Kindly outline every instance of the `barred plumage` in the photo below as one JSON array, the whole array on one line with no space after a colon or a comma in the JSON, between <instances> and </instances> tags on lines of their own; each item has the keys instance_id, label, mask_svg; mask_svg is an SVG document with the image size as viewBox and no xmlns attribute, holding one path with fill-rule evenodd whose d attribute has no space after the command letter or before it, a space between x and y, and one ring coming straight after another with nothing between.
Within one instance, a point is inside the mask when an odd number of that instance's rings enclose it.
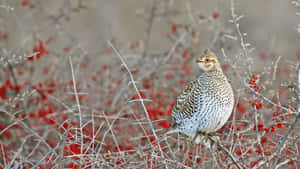
<instances>
[{"instance_id":1,"label":"barred plumage","mask_svg":"<svg viewBox=\"0 0 300 169\"><path fill-rule=\"evenodd\" d=\"M199 66L205 72L199 76L199 77L188 84L182 92L177 98L176 102L172 110L172 122L173 130L167 133L180 132L187 135L193 140L197 132L205 132L207 133L216 131L222 127L226 122L230 116L234 105L234 97L232 88L226 77L222 71L221 67L214 53L207 50L203 53L206 54L197 61Z\"/></svg>"}]
</instances>

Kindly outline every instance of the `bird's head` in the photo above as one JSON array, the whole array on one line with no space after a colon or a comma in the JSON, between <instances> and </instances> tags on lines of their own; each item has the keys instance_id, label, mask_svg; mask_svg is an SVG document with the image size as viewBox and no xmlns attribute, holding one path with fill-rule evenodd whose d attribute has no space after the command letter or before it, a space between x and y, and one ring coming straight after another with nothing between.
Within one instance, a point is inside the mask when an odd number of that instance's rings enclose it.
<instances>
[{"instance_id":1,"label":"bird's head","mask_svg":"<svg viewBox=\"0 0 300 169\"><path fill-rule=\"evenodd\" d=\"M199 64L198 65L200 68L201 69L206 72L212 71L218 69L220 70L221 69L220 64L218 61L218 60L215 54L208 49L207 48L204 52L204 55L202 55L195 61Z\"/></svg>"}]
</instances>

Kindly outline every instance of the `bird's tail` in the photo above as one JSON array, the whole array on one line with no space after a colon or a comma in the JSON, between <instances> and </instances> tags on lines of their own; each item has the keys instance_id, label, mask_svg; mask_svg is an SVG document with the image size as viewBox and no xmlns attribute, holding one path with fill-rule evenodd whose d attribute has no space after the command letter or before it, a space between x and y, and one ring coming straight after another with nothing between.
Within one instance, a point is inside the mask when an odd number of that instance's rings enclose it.
<instances>
[{"instance_id":1,"label":"bird's tail","mask_svg":"<svg viewBox=\"0 0 300 169\"><path fill-rule=\"evenodd\" d=\"M166 133L164 134L167 135L180 132L178 129L172 129Z\"/></svg>"}]
</instances>

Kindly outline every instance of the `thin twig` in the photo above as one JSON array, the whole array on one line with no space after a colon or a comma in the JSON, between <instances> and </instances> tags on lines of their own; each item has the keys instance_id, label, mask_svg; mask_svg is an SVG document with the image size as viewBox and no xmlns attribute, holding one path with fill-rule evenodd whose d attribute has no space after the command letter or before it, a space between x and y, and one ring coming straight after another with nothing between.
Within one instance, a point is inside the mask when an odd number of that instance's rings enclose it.
<instances>
[{"instance_id":1,"label":"thin twig","mask_svg":"<svg viewBox=\"0 0 300 169\"><path fill-rule=\"evenodd\" d=\"M80 129L81 145L81 149L80 151L82 155L83 152L84 141L83 138L83 134L82 119L82 115L80 105L80 103L77 91L76 80L75 78L73 66L71 56L69 56L69 61L72 75L73 87L75 98L77 105L79 116ZM81 160L83 159L81 158L80 158Z\"/></svg>"},{"instance_id":2,"label":"thin twig","mask_svg":"<svg viewBox=\"0 0 300 169\"><path fill-rule=\"evenodd\" d=\"M56 155L58 154L54 151L53 150L51 147L44 138L43 138L36 132L25 123L21 120L17 119L15 116L8 112L4 110L0 110L3 112L9 116L10 116L12 120L13 120L19 124L25 129L31 133L33 134L31 135L33 135L43 142L49 150L49 151L54 153Z\"/></svg>"},{"instance_id":3,"label":"thin twig","mask_svg":"<svg viewBox=\"0 0 300 169\"><path fill-rule=\"evenodd\" d=\"M290 126L288 130L281 139L275 155L276 155L275 159L273 161L272 165L272 169L275 169L276 167L276 165L278 161L278 156L281 152L283 148L288 137L296 125L297 121L299 120L300 114L300 66L298 66L298 94L297 92L298 98L298 112L295 118L294 119L294 120Z\"/></svg>"},{"instance_id":4,"label":"thin twig","mask_svg":"<svg viewBox=\"0 0 300 169\"><path fill-rule=\"evenodd\" d=\"M280 143L276 151L276 156L274 160L273 161L272 165L272 169L276 168L276 164L278 160L278 156L281 152L288 137L296 125L297 121L298 121L300 116L300 112L298 112L298 113L294 119L294 120L290 126L288 130L281 139L280 142Z\"/></svg>"},{"instance_id":5,"label":"thin twig","mask_svg":"<svg viewBox=\"0 0 300 169\"><path fill-rule=\"evenodd\" d=\"M111 48L112 48L119 58L129 75L131 82L131 83L133 86L139 99L140 99L140 104L141 104L148 122L152 130L152 132L156 140L159 140L158 136L157 136L152 123L150 119L148 111L144 103L141 95L138 88L137 89L136 83L132 74L124 59L120 53L113 45L109 40L108 43ZM160 151L162 156L163 156L163 153L160 146L158 146L158 147Z\"/></svg>"},{"instance_id":6,"label":"thin twig","mask_svg":"<svg viewBox=\"0 0 300 169\"><path fill-rule=\"evenodd\" d=\"M279 56L275 62L273 74L273 81L277 80L276 79L276 75L278 67L278 64L281 58L281 56Z\"/></svg>"},{"instance_id":7,"label":"thin twig","mask_svg":"<svg viewBox=\"0 0 300 169\"><path fill-rule=\"evenodd\" d=\"M27 135L24 139L18 150L15 154L11 160L9 165L6 167L4 167L8 169L11 168L13 164L16 159L21 153L25 144L28 139L29 138L33 135Z\"/></svg>"},{"instance_id":8,"label":"thin twig","mask_svg":"<svg viewBox=\"0 0 300 169\"><path fill-rule=\"evenodd\" d=\"M149 48L151 36L151 32L153 25L154 19L155 17L156 5L154 1L155 0L152 0L152 3L150 16L148 22L148 24L146 30L146 34L145 45L142 55L141 61L147 56Z\"/></svg>"},{"instance_id":9,"label":"thin twig","mask_svg":"<svg viewBox=\"0 0 300 169\"><path fill-rule=\"evenodd\" d=\"M191 22L195 27L197 25L196 21L192 13L190 3L188 0L186 4L186 8L187 14L188 16L191 21Z\"/></svg>"},{"instance_id":10,"label":"thin twig","mask_svg":"<svg viewBox=\"0 0 300 169\"><path fill-rule=\"evenodd\" d=\"M176 48L179 44L180 42L184 40L184 38L186 35L186 31L184 31L178 38L168 53L169 54L160 61L158 63L153 69L142 75L138 77L137 76L137 81L144 79L146 77L148 77L152 75L157 72L158 69L161 65L166 64L166 63L173 54L174 53Z\"/></svg>"},{"instance_id":11,"label":"thin twig","mask_svg":"<svg viewBox=\"0 0 300 169\"><path fill-rule=\"evenodd\" d=\"M265 154L264 156L264 151L262 146L261 143L261 139L258 129L258 109L257 111L256 107L254 107L255 116L254 118L255 126L256 138L258 146L263 158L264 158Z\"/></svg>"},{"instance_id":12,"label":"thin twig","mask_svg":"<svg viewBox=\"0 0 300 169\"><path fill-rule=\"evenodd\" d=\"M257 92L255 92L253 88L249 88L251 87L246 83L248 82L244 81L245 88L246 86L248 90L249 89L251 92L260 97L267 102L273 105L274 106L278 107L283 110L288 111L289 111L289 108L287 108L278 104L275 103L263 95ZM293 109L292 111L294 111Z\"/></svg>"},{"instance_id":13,"label":"thin twig","mask_svg":"<svg viewBox=\"0 0 300 169\"><path fill-rule=\"evenodd\" d=\"M183 42L185 35L186 37L186 32L184 31L178 38L172 47L169 51L167 56L160 60L157 65L154 66L153 69L149 70L143 74L137 77L136 80L137 81L139 81L145 79L147 77L151 76L156 73L159 69L159 67L165 64L166 64L169 59L173 54L174 53L176 48L179 44L182 40ZM115 105L120 97L125 90L126 92L129 86L127 85L120 89L120 90L114 98L112 104L111 108L115 107Z\"/></svg>"},{"instance_id":14,"label":"thin twig","mask_svg":"<svg viewBox=\"0 0 300 169\"><path fill-rule=\"evenodd\" d=\"M235 158L232 153L231 153L221 144L219 143L221 142L216 141L210 136L208 136L209 140L211 141L218 146L218 148L222 150L232 161L237 168L240 169L245 168L241 166L240 165Z\"/></svg>"},{"instance_id":15,"label":"thin twig","mask_svg":"<svg viewBox=\"0 0 300 169\"><path fill-rule=\"evenodd\" d=\"M238 17L235 12L234 1L234 0L229 1L231 2L231 12L232 20L235 26L236 26L236 30L238 34L240 40L240 44L242 48L243 54L245 58L248 58L248 54L246 46L244 40L243 36L240 30L240 27L238 21L243 17ZM235 67L239 59L240 55L238 55L238 56L232 67Z\"/></svg>"}]
</instances>

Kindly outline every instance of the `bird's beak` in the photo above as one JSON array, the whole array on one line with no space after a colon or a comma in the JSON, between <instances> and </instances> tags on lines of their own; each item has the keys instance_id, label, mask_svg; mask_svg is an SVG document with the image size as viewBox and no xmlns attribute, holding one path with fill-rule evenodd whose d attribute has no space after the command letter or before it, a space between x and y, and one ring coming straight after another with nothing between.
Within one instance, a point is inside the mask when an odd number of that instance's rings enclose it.
<instances>
[{"instance_id":1,"label":"bird's beak","mask_svg":"<svg viewBox=\"0 0 300 169\"><path fill-rule=\"evenodd\" d=\"M197 58L196 63L200 63L204 61L199 59L198 59Z\"/></svg>"}]
</instances>

